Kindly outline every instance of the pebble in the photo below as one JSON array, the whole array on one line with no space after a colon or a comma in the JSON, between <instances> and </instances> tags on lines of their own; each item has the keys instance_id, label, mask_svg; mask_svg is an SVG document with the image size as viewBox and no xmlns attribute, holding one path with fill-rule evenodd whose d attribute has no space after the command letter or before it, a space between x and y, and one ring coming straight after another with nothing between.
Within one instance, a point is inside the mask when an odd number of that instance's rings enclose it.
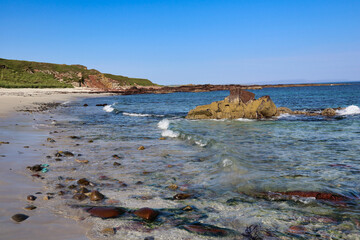
<instances>
[{"instance_id":1,"label":"pebble","mask_svg":"<svg viewBox=\"0 0 360 240\"><path fill-rule=\"evenodd\" d=\"M86 160L75 159L76 162L81 163L86 163L84 164L90 163L88 162L90 161Z\"/></svg>"},{"instance_id":2,"label":"pebble","mask_svg":"<svg viewBox=\"0 0 360 240\"><path fill-rule=\"evenodd\" d=\"M122 163L115 162L114 161L113 166L120 166L121 164Z\"/></svg>"},{"instance_id":3,"label":"pebble","mask_svg":"<svg viewBox=\"0 0 360 240\"><path fill-rule=\"evenodd\" d=\"M27 168L34 172L38 172L42 170L43 168L40 164L36 164L36 165L30 167L29 165Z\"/></svg>"},{"instance_id":4,"label":"pebble","mask_svg":"<svg viewBox=\"0 0 360 240\"><path fill-rule=\"evenodd\" d=\"M121 157L115 154L111 156L114 158L119 159L121 158Z\"/></svg>"},{"instance_id":5,"label":"pebble","mask_svg":"<svg viewBox=\"0 0 360 240\"><path fill-rule=\"evenodd\" d=\"M66 187L65 186L65 185L58 183L60 184L56 184L55 188L58 189Z\"/></svg>"},{"instance_id":6,"label":"pebble","mask_svg":"<svg viewBox=\"0 0 360 240\"><path fill-rule=\"evenodd\" d=\"M178 189L178 186L176 184L172 184L168 186L169 189L174 190Z\"/></svg>"},{"instance_id":7,"label":"pebble","mask_svg":"<svg viewBox=\"0 0 360 240\"><path fill-rule=\"evenodd\" d=\"M32 195L28 195L27 198L27 200L32 201L34 201L38 198L36 196Z\"/></svg>"},{"instance_id":8,"label":"pebble","mask_svg":"<svg viewBox=\"0 0 360 240\"><path fill-rule=\"evenodd\" d=\"M62 161L62 159L60 158L56 158L55 161Z\"/></svg>"},{"instance_id":9,"label":"pebble","mask_svg":"<svg viewBox=\"0 0 360 240\"><path fill-rule=\"evenodd\" d=\"M160 137L159 140L166 140L166 138L164 137Z\"/></svg>"},{"instance_id":10,"label":"pebble","mask_svg":"<svg viewBox=\"0 0 360 240\"><path fill-rule=\"evenodd\" d=\"M74 199L81 201L86 200L84 199L88 198L85 194L79 193L78 193L74 195L73 198Z\"/></svg>"},{"instance_id":11,"label":"pebble","mask_svg":"<svg viewBox=\"0 0 360 240\"><path fill-rule=\"evenodd\" d=\"M82 105L85 107L86 107L89 105L87 104Z\"/></svg>"},{"instance_id":12,"label":"pebble","mask_svg":"<svg viewBox=\"0 0 360 240\"><path fill-rule=\"evenodd\" d=\"M47 141L52 143L57 141L55 141L55 140L51 138L47 138Z\"/></svg>"},{"instance_id":13,"label":"pebble","mask_svg":"<svg viewBox=\"0 0 360 240\"><path fill-rule=\"evenodd\" d=\"M146 208L143 208L136 210L133 214L139 217L149 221L154 221L159 214L159 212L153 209L145 207Z\"/></svg>"},{"instance_id":14,"label":"pebble","mask_svg":"<svg viewBox=\"0 0 360 240\"><path fill-rule=\"evenodd\" d=\"M175 200L181 200L186 199L191 197L191 195L189 194L184 193L180 193L173 196L174 201Z\"/></svg>"},{"instance_id":15,"label":"pebble","mask_svg":"<svg viewBox=\"0 0 360 240\"><path fill-rule=\"evenodd\" d=\"M21 222L27 219L28 218L30 217L24 214L16 214L11 217L15 222Z\"/></svg>"},{"instance_id":16,"label":"pebble","mask_svg":"<svg viewBox=\"0 0 360 240\"><path fill-rule=\"evenodd\" d=\"M144 150L146 148L144 146L140 146L139 148L138 146L138 150Z\"/></svg>"},{"instance_id":17,"label":"pebble","mask_svg":"<svg viewBox=\"0 0 360 240\"><path fill-rule=\"evenodd\" d=\"M106 197L98 191L94 190L96 191L92 191L90 195L90 200L93 201L99 201L104 199Z\"/></svg>"},{"instance_id":18,"label":"pebble","mask_svg":"<svg viewBox=\"0 0 360 240\"><path fill-rule=\"evenodd\" d=\"M121 208L111 207L94 207L86 211L92 216L95 217L104 218L102 219L111 218L116 218L120 216L125 213L125 210Z\"/></svg>"},{"instance_id":19,"label":"pebble","mask_svg":"<svg viewBox=\"0 0 360 240\"><path fill-rule=\"evenodd\" d=\"M91 183L85 178L81 178L83 179L80 179L76 182L80 185L82 185L87 186Z\"/></svg>"},{"instance_id":20,"label":"pebble","mask_svg":"<svg viewBox=\"0 0 360 240\"><path fill-rule=\"evenodd\" d=\"M194 209L192 207L188 205L189 206L185 206L184 208L181 209L184 211L191 211Z\"/></svg>"},{"instance_id":21,"label":"pebble","mask_svg":"<svg viewBox=\"0 0 360 240\"><path fill-rule=\"evenodd\" d=\"M54 197L49 196L45 196L44 195L43 200L49 200Z\"/></svg>"},{"instance_id":22,"label":"pebble","mask_svg":"<svg viewBox=\"0 0 360 240\"><path fill-rule=\"evenodd\" d=\"M33 210L37 208L36 206L32 205L28 205L23 208L26 210Z\"/></svg>"}]
</instances>

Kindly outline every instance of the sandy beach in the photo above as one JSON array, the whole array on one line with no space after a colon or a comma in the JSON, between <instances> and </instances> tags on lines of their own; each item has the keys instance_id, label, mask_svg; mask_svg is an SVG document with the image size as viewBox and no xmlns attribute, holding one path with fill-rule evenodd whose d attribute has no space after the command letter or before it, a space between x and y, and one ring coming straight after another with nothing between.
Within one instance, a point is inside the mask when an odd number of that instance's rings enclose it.
<instances>
[{"instance_id":1,"label":"sandy beach","mask_svg":"<svg viewBox=\"0 0 360 240\"><path fill-rule=\"evenodd\" d=\"M73 89L0 89L0 142L4 142L0 146L0 225L1 239L87 239L85 235L86 231L85 227L78 224L74 220L64 218L40 206L46 201L42 199L46 190L41 182L37 182L24 175L27 166L34 164L44 155L44 151L40 146L50 133L42 129L36 128L36 115L30 112L23 112L22 109L32 109L37 107L39 103L51 103L55 102L60 103L81 97L87 97L104 96L104 94L92 94L93 90ZM18 212L30 216L28 220L22 223L15 223L10 217ZM33 203L26 200L27 196L31 194L36 195L38 200ZM28 205L36 205L37 209L30 211L23 208Z\"/></svg>"},{"instance_id":2,"label":"sandy beach","mask_svg":"<svg viewBox=\"0 0 360 240\"><path fill-rule=\"evenodd\" d=\"M63 102L80 97L85 97L104 96L109 94L104 93L98 94L95 89L81 88L71 88L57 89L59 88L51 89L40 89L24 88L14 89L0 88L0 117L5 117L25 108L32 107L37 103Z\"/></svg>"}]
</instances>

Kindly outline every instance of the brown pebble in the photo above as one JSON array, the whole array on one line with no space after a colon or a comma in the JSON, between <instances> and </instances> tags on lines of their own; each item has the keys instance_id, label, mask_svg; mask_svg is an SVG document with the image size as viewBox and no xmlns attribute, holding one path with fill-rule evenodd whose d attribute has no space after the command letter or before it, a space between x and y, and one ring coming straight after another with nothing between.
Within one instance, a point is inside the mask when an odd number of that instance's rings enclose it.
<instances>
[{"instance_id":1,"label":"brown pebble","mask_svg":"<svg viewBox=\"0 0 360 240\"><path fill-rule=\"evenodd\" d=\"M138 150L144 150L146 148L144 146L140 146L139 148L138 146Z\"/></svg>"},{"instance_id":2,"label":"brown pebble","mask_svg":"<svg viewBox=\"0 0 360 240\"><path fill-rule=\"evenodd\" d=\"M16 214L11 217L13 221L14 220L16 222L21 222L27 219L28 218L30 217L24 214Z\"/></svg>"},{"instance_id":3,"label":"brown pebble","mask_svg":"<svg viewBox=\"0 0 360 240\"><path fill-rule=\"evenodd\" d=\"M76 162L80 163L84 163L85 164L90 163L88 162L90 161L86 160L75 159Z\"/></svg>"},{"instance_id":4,"label":"brown pebble","mask_svg":"<svg viewBox=\"0 0 360 240\"><path fill-rule=\"evenodd\" d=\"M188 205L189 206L187 206L181 209L184 211L191 211L194 209L192 207Z\"/></svg>"},{"instance_id":5,"label":"brown pebble","mask_svg":"<svg viewBox=\"0 0 360 240\"><path fill-rule=\"evenodd\" d=\"M74 199L81 201L86 200L84 199L89 198L84 194L78 193L74 195L73 198Z\"/></svg>"},{"instance_id":6,"label":"brown pebble","mask_svg":"<svg viewBox=\"0 0 360 240\"><path fill-rule=\"evenodd\" d=\"M45 196L44 195L43 200L49 200L54 197L49 196Z\"/></svg>"},{"instance_id":7,"label":"brown pebble","mask_svg":"<svg viewBox=\"0 0 360 240\"><path fill-rule=\"evenodd\" d=\"M94 207L86 211L91 214L91 216L103 218L103 219L110 218L116 218L125 213L125 210L121 208L111 207Z\"/></svg>"},{"instance_id":8,"label":"brown pebble","mask_svg":"<svg viewBox=\"0 0 360 240\"><path fill-rule=\"evenodd\" d=\"M33 210L37 208L36 206L32 205L28 205L23 208L26 210Z\"/></svg>"},{"instance_id":9,"label":"brown pebble","mask_svg":"<svg viewBox=\"0 0 360 240\"><path fill-rule=\"evenodd\" d=\"M176 184L172 184L168 186L169 189L174 190L178 189L178 186Z\"/></svg>"},{"instance_id":10,"label":"brown pebble","mask_svg":"<svg viewBox=\"0 0 360 240\"><path fill-rule=\"evenodd\" d=\"M166 138L164 137L160 137L159 140L166 140Z\"/></svg>"},{"instance_id":11,"label":"brown pebble","mask_svg":"<svg viewBox=\"0 0 360 240\"><path fill-rule=\"evenodd\" d=\"M115 162L114 161L113 166L120 166L121 164L122 163Z\"/></svg>"},{"instance_id":12,"label":"brown pebble","mask_svg":"<svg viewBox=\"0 0 360 240\"><path fill-rule=\"evenodd\" d=\"M37 197L33 195L28 195L27 198L27 200L31 201L35 201Z\"/></svg>"},{"instance_id":13,"label":"brown pebble","mask_svg":"<svg viewBox=\"0 0 360 240\"><path fill-rule=\"evenodd\" d=\"M76 182L80 185L82 185L87 186L91 183L85 178L81 178L83 179L80 179Z\"/></svg>"},{"instance_id":14,"label":"brown pebble","mask_svg":"<svg viewBox=\"0 0 360 240\"><path fill-rule=\"evenodd\" d=\"M93 201L99 201L104 199L106 197L98 191L94 190L96 191L92 191L90 195L90 200Z\"/></svg>"},{"instance_id":15,"label":"brown pebble","mask_svg":"<svg viewBox=\"0 0 360 240\"><path fill-rule=\"evenodd\" d=\"M145 207L146 208L142 208L135 211L134 214L135 215L149 221L154 221L159 214L159 212L153 209Z\"/></svg>"},{"instance_id":16,"label":"brown pebble","mask_svg":"<svg viewBox=\"0 0 360 240\"><path fill-rule=\"evenodd\" d=\"M180 193L173 196L174 201L175 200L181 200L186 199L191 197L191 195L189 194L184 193Z\"/></svg>"}]
</instances>

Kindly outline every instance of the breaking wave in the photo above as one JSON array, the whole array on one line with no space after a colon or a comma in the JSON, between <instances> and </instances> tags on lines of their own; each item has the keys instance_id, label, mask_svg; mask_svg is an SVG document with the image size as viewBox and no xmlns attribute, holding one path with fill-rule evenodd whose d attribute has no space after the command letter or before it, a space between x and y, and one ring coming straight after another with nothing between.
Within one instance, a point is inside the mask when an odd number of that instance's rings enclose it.
<instances>
[{"instance_id":1,"label":"breaking wave","mask_svg":"<svg viewBox=\"0 0 360 240\"><path fill-rule=\"evenodd\" d=\"M163 117L164 115L149 114L133 113L123 112L123 115L127 116L138 117Z\"/></svg>"},{"instance_id":2,"label":"breaking wave","mask_svg":"<svg viewBox=\"0 0 360 240\"><path fill-rule=\"evenodd\" d=\"M339 115L351 115L360 114L360 108L358 106L354 105L351 105L343 109L339 110L338 110L335 112Z\"/></svg>"},{"instance_id":3,"label":"breaking wave","mask_svg":"<svg viewBox=\"0 0 360 240\"><path fill-rule=\"evenodd\" d=\"M107 112L113 112L114 111L114 107L113 109L112 105L107 105L103 107L103 110Z\"/></svg>"},{"instance_id":4,"label":"breaking wave","mask_svg":"<svg viewBox=\"0 0 360 240\"><path fill-rule=\"evenodd\" d=\"M162 132L162 136L165 137L169 137L176 138L180 136L180 133L175 131L173 131L169 129L168 129L170 125L170 121L168 119L165 119L161 120L158 124L158 128L159 128L163 130Z\"/></svg>"}]
</instances>

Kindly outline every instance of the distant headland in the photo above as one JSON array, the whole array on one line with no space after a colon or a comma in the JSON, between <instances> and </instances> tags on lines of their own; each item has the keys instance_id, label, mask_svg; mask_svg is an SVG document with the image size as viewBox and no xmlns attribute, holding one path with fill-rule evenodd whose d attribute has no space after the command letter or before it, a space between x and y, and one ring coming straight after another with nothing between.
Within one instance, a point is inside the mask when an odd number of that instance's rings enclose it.
<instances>
[{"instance_id":1,"label":"distant headland","mask_svg":"<svg viewBox=\"0 0 360 240\"><path fill-rule=\"evenodd\" d=\"M249 89L275 88L284 87L330 86L335 85L343 85L336 83L330 83L286 84L246 85L235 84L217 85L208 84L198 85L193 84L176 86L160 86L147 79L139 78L134 78L106 73L102 73L94 69L89 69L82 65L71 65L15 60L11 60L0 58L0 88L69 88L80 87L86 89L90 89L94 92L104 92L127 95L138 94L146 94L151 93L160 94L178 92L204 92L225 90L229 90L234 88Z\"/></svg>"}]
</instances>

